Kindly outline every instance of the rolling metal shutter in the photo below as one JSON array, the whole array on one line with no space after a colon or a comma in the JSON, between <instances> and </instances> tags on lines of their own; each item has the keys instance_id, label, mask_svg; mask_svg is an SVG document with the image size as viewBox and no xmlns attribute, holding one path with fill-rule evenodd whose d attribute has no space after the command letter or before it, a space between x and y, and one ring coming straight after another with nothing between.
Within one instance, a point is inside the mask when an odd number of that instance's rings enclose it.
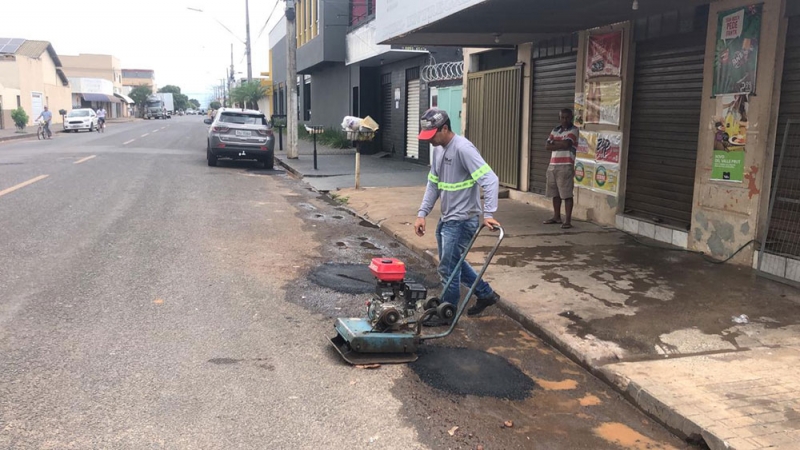
<instances>
[{"instance_id":1,"label":"rolling metal shutter","mask_svg":"<svg viewBox=\"0 0 800 450\"><path fill-rule=\"evenodd\" d=\"M625 201L625 213L662 223L689 229L691 221L697 152L701 107L706 33L696 33L638 42L636 54Z\"/></svg>"},{"instance_id":2,"label":"rolling metal shutter","mask_svg":"<svg viewBox=\"0 0 800 450\"><path fill-rule=\"evenodd\" d=\"M564 55L547 57L535 59L533 65L533 99L530 150L530 191L544 195L546 186L546 173L550 158L550 153L545 148L547 139L554 128L559 125L559 113L561 109L574 107L577 62L577 53L572 53Z\"/></svg>"},{"instance_id":3,"label":"rolling metal shutter","mask_svg":"<svg viewBox=\"0 0 800 450\"><path fill-rule=\"evenodd\" d=\"M780 99L778 122L772 180L772 190L778 189L770 219L765 248L769 251L787 256L800 257L800 220L798 220L798 211L800 207L800 191L797 187L800 176L800 157L797 141L791 142L797 137L800 119L800 28L800 16L790 17L787 35ZM785 151L777 187L774 183L788 119L794 120Z\"/></svg>"},{"instance_id":4,"label":"rolling metal shutter","mask_svg":"<svg viewBox=\"0 0 800 450\"><path fill-rule=\"evenodd\" d=\"M385 152L393 152L391 129L392 131L392 120L393 100L392 93L391 74L389 74L388 81L390 82L382 84L381 88L382 108L382 119L380 125L380 129L382 150Z\"/></svg>"},{"instance_id":5,"label":"rolling metal shutter","mask_svg":"<svg viewBox=\"0 0 800 450\"><path fill-rule=\"evenodd\" d=\"M418 137L420 130L420 80L416 79L407 81L406 137L406 158L419 159L419 141Z\"/></svg>"}]
</instances>

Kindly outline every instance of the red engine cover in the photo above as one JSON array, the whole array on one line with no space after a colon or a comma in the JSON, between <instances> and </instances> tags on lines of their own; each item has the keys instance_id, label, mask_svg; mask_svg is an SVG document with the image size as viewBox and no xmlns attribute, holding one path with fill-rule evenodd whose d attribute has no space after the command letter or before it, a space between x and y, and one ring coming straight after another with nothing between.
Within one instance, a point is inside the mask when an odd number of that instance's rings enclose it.
<instances>
[{"instance_id":1,"label":"red engine cover","mask_svg":"<svg viewBox=\"0 0 800 450\"><path fill-rule=\"evenodd\" d=\"M371 273L379 280L385 282L394 282L403 280L406 272L405 265L402 261L394 258L373 258L369 266Z\"/></svg>"}]
</instances>

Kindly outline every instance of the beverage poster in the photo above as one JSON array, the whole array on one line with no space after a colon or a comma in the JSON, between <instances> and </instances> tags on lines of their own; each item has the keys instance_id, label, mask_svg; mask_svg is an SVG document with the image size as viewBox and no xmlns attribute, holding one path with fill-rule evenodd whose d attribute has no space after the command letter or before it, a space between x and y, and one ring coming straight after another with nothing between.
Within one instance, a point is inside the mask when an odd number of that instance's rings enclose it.
<instances>
[{"instance_id":1,"label":"beverage poster","mask_svg":"<svg viewBox=\"0 0 800 450\"><path fill-rule=\"evenodd\" d=\"M763 4L757 4L719 13L714 66L713 95L748 93L755 93L757 67L761 30L761 23Z\"/></svg>"},{"instance_id":2,"label":"beverage poster","mask_svg":"<svg viewBox=\"0 0 800 450\"><path fill-rule=\"evenodd\" d=\"M597 136L597 142L595 159L598 163L602 162L607 163L619 163L621 150L622 134L617 132L600 131Z\"/></svg>"},{"instance_id":3,"label":"beverage poster","mask_svg":"<svg viewBox=\"0 0 800 450\"><path fill-rule=\"evenodd\" d=\"M575 169L575 176L574 181L576 186L586 189L592 189L594 177L595 166L595 162L590 160L582 160L576 160Z\"/></svg>"},{"instance_id":4,"label":"beverage poster","mask_svg":"<svg viewBox=\"0 0 800 450\"><path fill-rule=\"evenodd\" d=\"M579 142L577 146L577 153L576 157L579 159L595 160L597 144L598 133L594 132L589 132L581 130L580 133Z\"/></svg>"},{"instance_id":5,"label":"beverage poster","mask_svg":"<svg viewBox=\"0 0 800 450\"><path fill-rule=\"evenodd\" d=\"M605 124L618 126L620 121L621 87L621 81L614 81L610 82L587 82L585 98L586 102L586 112L585 123L590 124Z\"/></svg>"},{"instance_id":6,"label":"beverage poster","mask_svg":"<svg viewBox=\"0 0 800 450\"><path fill-rule=\"evenodd\" d=\"M742 182L744 174L745 156L747 140L749 102L747 94L736 94L734 95L726 95L717 97L717 115L713 118L714 134L713 159L711 179L719 181Z\"/></svg>"},{"instance_id":7,"label":"beverage poster","mask_svg":"<svg viewBox=\"0 0 800 450\"><path fill-rule=\"evenodd\" d=\"M623 37L622 31L612 33L592 35L589 36L586 65L586 70L587 78L592 78L604 76L610 76L619 77L621 72Z\"/></svg>"},{"instance_id":8,"label":"beverage poster","mask_svg":"<svg viewBox=\"0 0 800 450\"><path fill-rule=\"evenodd\" d=\"M616 196L618 191L619 177L619 165L617 164L597 163L594 169L593 190L607 194Z\"/></svg>"}]
</instances>

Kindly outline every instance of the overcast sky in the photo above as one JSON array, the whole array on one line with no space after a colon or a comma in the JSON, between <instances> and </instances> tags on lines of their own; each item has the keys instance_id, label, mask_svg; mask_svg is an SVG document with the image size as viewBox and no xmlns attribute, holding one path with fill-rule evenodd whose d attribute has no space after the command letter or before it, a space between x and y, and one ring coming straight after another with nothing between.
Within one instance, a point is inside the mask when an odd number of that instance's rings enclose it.
<instances>
[{"instance_id":1,"label":"overcast sky","mask_svg":"<svg viewBox=\"0 0 800 450\"><path fill-rule=\"evenodd\" d=\"M109 54L119 58L123 68L154 69L158 86L171 84L180 86L183 92L205 104L212 85L220 83L231 60L231 44L234 44L234 67L238 77L246 77L245 38L245 0L87 0L75 1L53 0L36 0L32 1L4 1L0 15L0 37L50 41L59 55L76 55L80 53ZM283 0L250 0L250 18L253 76L257 77L263 71L268 71L268 34L284 11ZM260 38L258 35L277 1L281 2ZM230 29L241 41L229 33L215 19ZM202 9L203 13L188 10L187 7Z\"/></svg>"}]
</instances>

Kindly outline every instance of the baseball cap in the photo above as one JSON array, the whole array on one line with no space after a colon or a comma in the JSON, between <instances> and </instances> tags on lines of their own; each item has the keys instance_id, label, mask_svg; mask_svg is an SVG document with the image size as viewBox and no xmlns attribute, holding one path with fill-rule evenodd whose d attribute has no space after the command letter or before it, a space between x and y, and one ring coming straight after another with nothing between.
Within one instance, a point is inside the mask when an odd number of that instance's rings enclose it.
<instances>
[{"instance_id":1,"label":"baseball cap","mask_svg":"<svg viewBox=\"0 0 800 450\"><path fill-rule=\"evenodd\" d=\"M449 116L447 112L441 109L435 108L429 108L422 116L420 120L420 127L421 131L418 137L421 140L431 140L439 128L443 126L449 119Z\"/></svg>"}]
</instances>

